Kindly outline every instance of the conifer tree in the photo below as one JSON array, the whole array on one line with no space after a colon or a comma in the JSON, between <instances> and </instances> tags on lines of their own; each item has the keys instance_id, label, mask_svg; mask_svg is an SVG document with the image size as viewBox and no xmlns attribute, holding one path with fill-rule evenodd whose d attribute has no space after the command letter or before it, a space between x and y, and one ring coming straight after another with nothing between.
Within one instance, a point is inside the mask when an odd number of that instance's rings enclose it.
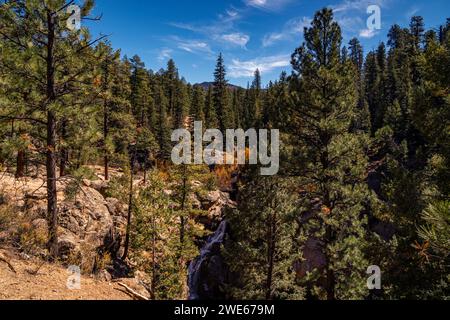
<instances>
[{"instance_id":1,"label":"conifer tree","mask_svg":"<svg viewBox=\"0 0 450 320\"><path fill-rule=\"evenodd\" d=\"M213 101L216 112L219 128L222 132L233 127L231 110L230 109L229 97L228 88L228 82L226 79L226 72L223 57L221 53L218 58L214 74L213 97Z\"/></svg>"},{"instance_id":2,"label":"conifer tree","mask_svg":"<svg viewBox=\"0 0 450 320\"><path fill-rule=\"evenodd\" d=\"M411 36L412 34L413 46L414 50L417 51L419 50L422 43L423 43L425 30L424 21L423 17L419 16L413 16L411 19L410 28Z\"/></svg>"},{"instance_id":3,"label":"conifer tree","mask_svg":"<svg viewBox=\"0 0 450 320\"><path fill-rule=\"evenodd\" d=\"M208 128L218 128L218 123L216 111L214 104L213 92L212 87L209 87L206 95L205 102L205 121Z\"/></svg>"},{"instance_id":4,"label":"conifer tree","mask_svg":"<svg viewBox=\"0 0 450 320\"><path fill-rule=\"evenodd\" d=\"M98 49L101 53L102 57L101 70L102 81L101 90L103 109L103 135L104 169L105 180L109 180L109 154L111 153L110 148L109 126L110 118L110 108L113 101L113 94L112 90L114 73L115 69L113 64L117 64L120 56L120 52L113 52L110 44L102 43L98 47Z\"/></svg>"},{"instance_id":5,"label":"conifer tree","mask_svg":"<svg viewBox=\"0 0 450 320\"><path fill-rule=\"evenodd\" d=\"M49 2L27 1L14 1L2 3L0 10L0 36L20 52L15 61L6 62L11 72L20 75L23 80L35 84L39 101L38 105L43 114L41 123L45 123L47 131L46 142L47 196L50 240L49 245L52 255L57 256L57 236L58 218L56 181L57 177L56 170L58 147L58 140L57 131L59 120L64 117L62 103L67 101L66 96L76 92L82 92L79 87L88 82L90 75L92 81L92 66L88 66L92 53L91 46L99 40L91 40L88 35L87 30L69 30L67 24L70 14L66 13L66 9L73 1L58 0ZM87 0L81 8L81 18L86 18L94 5L94 1Z\"/></svg>"},{"instance_id":6,"label":"conifer tree","mask_svg":"<svg viewBox=\"0 0 450 320\"><path fill-rule=\"evenodd\" d=\"M167 69L164 73L163 77L164 79L163 83L166 96L168 101L167 112L170 117L174 117L175 111L176 100L177 88L178 90L179 75L178 70L173 59L170 59L167 64Z\"/></svg>"},{"instance_id":7,"label":"conifer tree","mask_svg":"<svg viewBox=\"0 0 450 320\"><path fill-rule=\"evenodd\" d=\"M302 208L307 212L312 211L311 204L317 200L322 208L311 217L306 218L301 231L305 239L319 239L326 259L325 268L313 270L317 277L324 279L324 286L314 295L331 300L337 299L360 298L365 297L364 273L368 265L364 252L366 244L365 240L364 220L360 217L370 193L364 180L367 162L363 147L368 142L362 133L350 133L351 120L357 111L357 93L354 86L351 68L346 64L342 64L340 59L341 45L341 31L339 26L333 19L333 12L327 8L316 13L310 28L305 29L305 42L302 47L298 48L293 56L293 67L296 72L299 89L293 100L292 111L295 121L298 125L299 143L296 147L301 149L300 175L305 196ZM309 287L313 284L307 280Z\"/></svg>"},{"instance_id":8,"label":"conifer tree","mask_svg":"<svg viewBox=\"0 0 450 320\"><path fill-rule=\"evenodd\" d=\"M159 84L155 89L155 106L158 115L156 133L157 141L159 145L159 154L162 159L168 159L170 156L171 150L170 129L170 125L168 120L167 107L168 102L163 90Z\"/></svg>"},{"instance_id":9,"label":"conifer tree","mask_svg":"<svg viewBox=\"0 0 450 320\"><path fill-rule=\"evenodd\" d=\"M183 128L185 124L186 120L190 107L190 100L188 92L188 88L182 81L178 81L176 87L174 107L174 129Z\"/></svg>"},{"instance_id":10,"label":"conifer tree","mask_svg":"<svg viewBox=\"0 0 450 320\"><path fill-rule=\"evenodd\" d=\"M165 185L156 172L150 172L148 185L140 191L135 200L135 217L133 221L132 246L132 255L137 264L149 274L151 279L150 288L151 299L156 300L170 299L179 300L188 298L186 284L187 274L186 261L193 258L199 252L192 242L193 237L189 238L192 225L186 225L186 238L182 247L180 240L180 231L173 231L179 220L179 211L171 209L172 200L164 191Z\"/></svg>"},{"instance_id":11,"label":"conifer tree","mask_svg":"<svg viewBox=\"0 0 450 320\"><path fill-rule=\"evenodd\" d=\"M230 212L227 216L231 226L233 242L225 248L225 254L230 264L231 272L237 272L241 275L232 291L232 296L237 299L264 299L268 300L291 299L303 299L303 288L296 284L293 269L294 264L299 257L295 242L297 226L296 220L297 216L296 206L297 200L292 189L294 185L291 181L276 177L260 177L247 184L242 191L238 209Z\"/></svg>"},{"instance_id":12,"label":"conifer tree","mask_svg":"<svg viewBox=\"0 0 450 320\"><path fill-rule=\"evenodd\" d=\"M131 87L131 104L134 116L138 121L138 127L148 127L149 123L149 118L151 110L152 102L152 98L150 88L150 81L148 72L145 68L145 64L141 60L139 56L134 56L130 61L132 66Z\"/></svg>"},{"instance_id":13,"label":"conifer tree","mask_svg":"<svg viewBox=\"0 0 450 320\"><path fill-rule=\"evenodd\" d=\"M257 126L259 120L261 109L261 75L259 70L257 69L254 74L254 79L250 88L248 100L248 111L246 125L247 128L252 128Z\"/></svg>"},{"instance_id":14,"label":"conifer tree","mask_svg":"<svg viewBox=\"0 0 450 320\"><path fill-rule=\"evenodd\" d=\"M194 119L196 121L200 121L205 122L205 102L206 100L204 91L202 87L198 86L194 86L193 93L191 109L190 114Z\"/></svg>"}]
</instances>

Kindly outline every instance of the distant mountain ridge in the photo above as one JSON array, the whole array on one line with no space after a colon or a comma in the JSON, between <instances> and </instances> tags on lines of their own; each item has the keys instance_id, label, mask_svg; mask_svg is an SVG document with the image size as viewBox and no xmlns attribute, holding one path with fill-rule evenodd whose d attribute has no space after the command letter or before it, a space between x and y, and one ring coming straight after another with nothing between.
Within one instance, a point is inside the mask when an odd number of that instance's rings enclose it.
<instances>
[{"instance_id":1,"label":"distant mountain ridge","mask_svg":"<svg viewBox=\"0 0 450 320\"><path fill-rule=\"evenodd\" d=\"M206 90L210 89L209 88L214 86L214 82L205 82L201 83L198 83L193 86L199 86L205 89ZM230 84L228 84L228 88L231 89L235 90L240 89L244 89L241 87L236 85Z\"/></svg>"}]
</instances>

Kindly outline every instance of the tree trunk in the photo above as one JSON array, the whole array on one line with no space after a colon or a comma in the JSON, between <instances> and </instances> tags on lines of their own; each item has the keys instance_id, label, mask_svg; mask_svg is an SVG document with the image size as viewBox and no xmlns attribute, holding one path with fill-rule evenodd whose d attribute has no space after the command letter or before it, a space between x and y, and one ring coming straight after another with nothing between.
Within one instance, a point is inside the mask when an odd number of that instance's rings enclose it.
<instances>
[{"instance_id":1,"label":"tree trunk","mask_svg":"<svg viewBox=\"0 0 450 320\"><path fill-rule=\"evenodd\" d=\"M327 268L327 285L326 289L327 293L327 300L332 301L336 300L335 293L335 279L333 270L332 270L329 268Z\"/></svg>"},{"instance_id":2,"label":"tree trunk","mask_svg":"<svg viewBox=\"0 0 450 320\"><path fill-rule=\"evenodd\" d=\"M57 256L57 243L58 239L57 235L58 221L57 205L56 170L56 155L55 151L56 143L56 118L53 112L49 111L47 118L47 157L46 161L47 181L47 189L48 215L50 222L50 237L49 244L52 256Z\"/></svg>"},{"instance_id":3,"label":"tree trunk","mask_svg":"<svg viewBox=\"0 0 450 320\"><path fill-rule=\"evenodd\" d=\"M17 164L15 177L18 179L24 177L25 173L25 153L23 150L19 150L17 154Z\"/></svg>"},{"instance_id":4,"label":"tree trunk","mask_svg":"<svg viewBox=\"0 0 450 320\"><path fill-rule=\"evenodd\" d=\"M127 225L125 242L124 247L124 253L122 257L122 260L126 260L128 256L129 248L130 237L131 227L132 209L133 203L133 170L134 164L133 162L131 166L130 177L129 198L128 214L127 219Z\"/></svg>"},{"instance_id":5,"label":"tree trunk","mask_svg":"<svg viewBox=\"0 0 450 320\"><path fill-rule=\"evenodd\" d=\"M104 157L104 170L105 180L108 181L109 179L109 160L108 153L106 147L108 135L108 107L106 97L104 101L103 127L103 131Z\"/></svg>"},{"instance_id":6,"label":"tree trunk","mask_svg":"<svg viewBox=\"0 0 450 320\"><path fill-rule=\"evenodd\" d=\"M187 195L187 182L188 184L187 177L187 169L186 165L183 165L183 172L182 170L183 178L183 186L181 204L181 210L182 214L180 217L180 252L179 254L181 259L182 253L182 252L185 240L186 219L184 216L184 212L186 207Z\"/></svg>"},{"instance_id":7,"label":"tree trunk","mask_svg":"<svg viewBox=\"0 0 450 320\"><path fill-rule=\"evenodd\" d=\"M272 288L273 280L274 261L275 251L276 223L276 219L275 215L271 215L268 222L267 238L268 242L268 249L267 253L268 269L266 283L266 300L272 300L273 298Z\"/></svg>"},{"instance_id":8,"label":"tree trunk","mask_svg":"<svg viewBox=\"0 0 450 320\"><path fill-rule=\"evenodd\" d=\"M332 301L336 300L335 293L335 277L334 272L330 267L330 257L327 257L326 278L326 284L327 300ZM326 240L329 244L332 240L333 231L329 225L326 230Z\"/></svg>"},{"instance_id":9,"label":"tree trunk","mask_svg":"<svg viewBox=\"0 0 450 320\"><path fill-rule=\"evenodd\" d=\"M48 109L47 114L47 144L46 161L47 183L47 205L49 224L49 246L50 252L53 257L57 257L57 245L58 237L57 233L58 223L57 200L56 178L56 142L57 138L56 133L57 120L54 112ZM52 104L56 100L55 87L55 81L54 52L55 30L55 14L49 11L47 13L48 35L46 64L47 70L46 74L47 86L47 106Z\"/></svg>"},{"instance_id":10,"label":"tree trunk","mask_svg":"<svg viewBox=\"0 0 450 320\"><path fill-rule=\"evenodd\" d=\"M62 147L64 148L61 148L60 161L60 177L61 177L65 176L66 172L66 165L68 161L68 151L66 147ZM67 132L66 128L67 124L67 120L65 119L62 120L61 137L63 144L64 142L67 138Z\"/></svg>"},{"instance_id":11,"label":"tree trunk","mask_svg":"<svg viewBox=\"0 0 450 320\"><path fill-rule=\"evenodd\" d=\"M151 293L151 300L155 300L156 298L155 291L156 293L156 286L157 276L156 271L157 273L156 266L156 226L155 217L152 217L152 228L153 232L152 237L152 272Z\"/></svg>"}]
</instances>

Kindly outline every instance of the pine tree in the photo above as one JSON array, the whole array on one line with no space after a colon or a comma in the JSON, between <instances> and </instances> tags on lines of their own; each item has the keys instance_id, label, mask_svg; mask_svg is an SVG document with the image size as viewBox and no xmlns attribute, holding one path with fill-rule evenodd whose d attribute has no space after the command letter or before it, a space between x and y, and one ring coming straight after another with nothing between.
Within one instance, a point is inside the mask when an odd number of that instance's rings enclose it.
<instances>
[{"instance_id":1,"label":"pine tree","mask_svg":"<svg viewBox=\"0 0 450 320\"><path fill-rule=\"evenodd\" d=\"M167 70L164 72L163 77L164 79L163 84L167 100L168 100L167 112L170 117L174 117L175 113L176 97L179 79L179 75L178 70L173 59L170 59L167 64Z\"/></svg>"},{"instance_id":2,"label":"pine tree","mask_svg":"<svg viewBox=\"0 0 450 320\"><path fill-rule=\"evenodd\" d=\"M228 87L228 83L226 79L226 72L223 57L221 53L218 58L214 74L213 97L213 101L217 117L219 128L223 133L228 129L233 128L232 120L232 116L230 108L229 100Z\"/></svg>"},{"instance_id":3,"label":"pine tree","mask_svg":"<svg viewBox=\"0 0 450 320\"><path fill-rule=\"evenodd\" d=\"M205 122L205 93L202 87L200 86L194 86L193 92L192 103L191 107L190 114L194 119L196 121L200 121Z\"/></svg>"},{"instance_id":4,"label":"pine tree","mask_svg":"<svg viewBox=\"0 0 450 320\"><path fill-rule=\"evenodd\" d=\"M145 68L145 64L141 60L139 56L134 56L130 61L132 66L131 87L131 103L133 114L138 121L138 127L148 127L149 123L148 124L150 113L150 107L153 103L152 100L150 88L150 81L148 72Z\"/></svg>"},{"instance_id":5,"label":"pine tree","mask_svg":"<svg viewBox=\"0 0 450 320\"><path fill-rule=\"evenodd\" d=\"M411 20L410 27L410 31L412 36L413 42L413 47L415 51L418 51L424 39L424 33L425 29L424 25L424 21L423 17L419 16L413 16Z\"/></svg>"},{"instance_id":6,"label":"pine tree","mask_svg":"<svg viewBox=\"0 0 450 320\"><path fill-rule=\"evenodd\" d=\"M300 148L302 156L300 165L302 185L304 192L304 199L301 208L314 216L309 218L305 217L301 230L304 239L320 239L326 262L323 269L312 270L317 277L324 279L323 291L316 292L317 296L330 299L362 298L367 294L364 284L364 272L368 265L364 253L366 244L365 239L364 220L360 216L370 195L365 180L367 161L364 151L364 146L367 142L365 136L359 133L350 133L351 120L357 111L357 93L353 84L352 68L347 64L342 64L340 59L341 45L341 29L333 19L333 13L328 8L316 13L310 28L305 29L305 44L296 51L293 57L293 69L302 76L294 79L298 81L299 91L293 100L292 110L295 123L299 124L299 143L295 147ZM315 212L310 205L315 202L320 203L321 210ZM312 286L311 282L307 280L307 285Z\"/></svg>"},{"instance_id":7,"label":"pine tree","mask_svg":"<svg viewBox=\"0 0 450 320\"><path fill-rule=\"evenodd\" d=\"M362 78L362 72L364 61L363 49L358 39L356 38L352 38L349 43L349 58L355 66L357 71L358 78Z\"/></svg>"},{"instance_id":8,"label":"pine tree","mask_svg":"<svg viewBox=\"0 0 450 320\"><path fill-rule=\"evenodd\" d=\"M246 125L246 128L253 128L257 126L259 121L261 110L261 81L261 75L259 70L257 69L254 74L254 79L250 88L249 92L248 101L247 100L248 105Z\"/></svg>"},{"instance_id":9,"label":"pine tree","mask_svg":"<svg viewBox=\"0 0 450 320\"><path fill-rule=\"evenodd\" d=\"M205 120L207 128L218 128L219 124L218 123L216 111L214 105L213 91L211 87L209 87L206 95L205 104Z\"/></svg>"},{"instance_id":10,"label":"pine tree","mask_svg":"<svg viewBox=\"0 0 450 320\"><path fill-rule=\"evenodd\" d=\"M62 109L62 102L71 101L65 97L77 91L84 92L78 88L87 82L93 68L87 64L92 60L92 51L91 46L99 40L92 41L84 30L68 30L66 22L70 15L65 12L68 4L65 0L59 0L51 2L19 1L4 3L0 8L0 35L20 53L16 61L9 65L11 72L19 75L26 82L34 83L37 89L40 103L38 104L45 115L45 122L47 131L46 142L47 195L50 240L49 245L52 255L56 256L58 239L57 234L58 221L56 179L57 179L56 169L58 150L58 124L60 119L64 117ZM90 0L85 2L81 9L82 18L86 18L94 5L94 1Z\"/></svg>"},{"instance_id":11,"label":"pine tree","mask_svg":"<svg viewBox=\"0 0 450 320\"><path fill-rule=\"evenodd\" d=\"M166 97L160 85L155 88L155 104L158 116L157 123L156 133L157 141L159 145L159 154L162 159L168 159L170 156L171 150L170 129L170 125L168 119L167 110L167 106L168 102Z\"/></svg>"},{"instance_id":12,"label":"pine tree","mask_svg":"<svg viewBox=\"0 0 450 320\"><path fill-rule=\"evenodd\" d=\"M352 63L354 67L355 77L355 83L356 89L358 93L358 108L356 116L353 123L354 130L361 130L365 132L369 131L371 126L369 106L365 98L365 89L363 73L364 58L363 49L358 39L354 38L349 41L349 51L350 49L349 59Z\"/></svg>"},{"instance_id":13,"label":"pine tree","mask_svg":"<svg viewBox=\"0 0 450 320\"><path fill-rule=\"evenodd\" d=\"M225 255L230 262L231 272L237 272L241 275L232 291L233 297L237 299L264 299L268 300L289 299L303 299L303 289L296 284L293 269L294 264L299 258L295 244L297 226L296 219L296 206L297 200L292 189L293 185L289 180L273 177L261 177L247 184L242 191L240 204L237 210L230 212L227 216L230 223L234 241L225 248Z\"/></svg>"},{"instance_id":14,"label":"pine tree","mask_svg":"<svg viewBox=\"0 0 450 320\"><path fill-rule=\"evenodd\" d=\"M183 82L179 81L177 84L176 89L174 106L174 129L183 128L185 124L186 120L190 107L190 100L187 86Z\"/></svg>"},{"instance_id":15,"label":"pine tree","mask_svg":"<svg viewBox=\"0 0 450 320\"><path fill-rule=\"evenodd\" d=\"M113 52L110 44L103 43L98 46L98 49L101 53L103 61L102 60L101 67L102 85L101 85L103 105L103 136L104 168L104 172L105 180L109 180L109 162L110 158L109 156L111 152L110 150L109 137L110 106L113 102L113 95L112 90L113 80L114 64L117 64L120 56L120 52Z\"/></svg>"},{"instance_id":16,"label":"pine tree","mask_svg":"<svg viewBox=\"0 0 450 320\"><path fill-rule=\"evenodd\" d=\"M170 299L175 300L186 299L186 285L187 271L185 267L186 259L191 259L198 253L196 247L187 245L189 238L185 242L185 246L181 247L179 231L175 231L174 227L178 222L177 212L171 209L171 199L164 191L165 186L157 172L150 172L148 185L139 192L134 203L135 217L133 221L132 246L132 253L134 261L149 274L151 279L150 288L151 299L156 300Z\"/></svg>"},{"instance_id":17,"label":"pine tree","mask_svg":"<svg viewBox=\"0 0 450 320\"><path fill-rule=\"evenodd\" d=\"M383 126L381 124L384 116L384 106L381 102L381 91L382 87L381 78L382 77L380 69L378 62L378 58L376 52L370 52L367 56L364 68L365 94L365 98L368 104L371 120L372 133L374 133Z\"/></svg>"}]
</instances>

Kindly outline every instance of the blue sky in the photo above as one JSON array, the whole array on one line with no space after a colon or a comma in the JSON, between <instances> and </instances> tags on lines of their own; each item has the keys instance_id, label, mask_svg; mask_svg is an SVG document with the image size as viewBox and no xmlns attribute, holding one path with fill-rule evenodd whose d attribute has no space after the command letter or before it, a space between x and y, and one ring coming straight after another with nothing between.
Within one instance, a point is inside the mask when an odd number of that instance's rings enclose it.
<instances>
[{"instance_id":1,"label":"blue sky","mask_svg":"<svg viewBox=\"0 0 450 320\"><path fill-rule=\"evenodd\" d=\"M142 58L148 68L156 71L165 66L169 57L174 59L182 76L192 83L211 81L216 58L219 52L223 52L230 83L245 86L252 78L253 71L258 67L262 73L263 83L277 79L282 70L290 70L289 63L290 55L303 39L303 27L308 25L315 12L324 6L334 8L337 21L341 24L345 44L355 35L360 39L366 52L376 47L380 41L384 40L391 25L395 23L408 27L411 15L423 15L428 28L437 28L450 14L450 1L445 0L302 0L165 0L97 0L94 15L103 14L101 22L87 22L94 35L100 33L107 34L114 47L130 57L137 54ZM367 6L377 4L381 9L381 30L372 33L367 30Z\"/></svg>"}]
</instances>

